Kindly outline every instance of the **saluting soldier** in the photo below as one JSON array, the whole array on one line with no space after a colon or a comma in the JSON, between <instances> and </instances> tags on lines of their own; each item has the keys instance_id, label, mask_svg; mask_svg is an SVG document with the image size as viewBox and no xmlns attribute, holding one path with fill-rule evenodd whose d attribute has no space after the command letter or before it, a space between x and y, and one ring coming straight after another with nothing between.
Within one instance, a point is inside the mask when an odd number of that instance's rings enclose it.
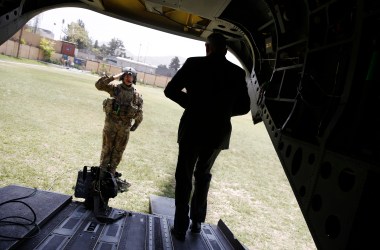
<instances>
[{"instance_id":1,"label":"saluting soldier","mask_svg":"<svg viewBox=\"0 0 380 250\"><path fill-rule=\"evenodd\" d=\"M136 90L132 84L136 84L137 76L136 70L130 67L123 68L121 73L110 77L106 75L100 78L95 84L96 88L99 90L108 92L110 94L110 98L105 99L103 102L103 108L106 114L103 132L102 149L100 160L100 167L104 170L111 172L116 177L122 176L115 171L122 158L123 153L129 140L129 135L130 131L135 131L143 119L143 100L141 95ZM117 84L112 83L113 81L119 79L121 82Z\"/></svg>"}]
</instances>

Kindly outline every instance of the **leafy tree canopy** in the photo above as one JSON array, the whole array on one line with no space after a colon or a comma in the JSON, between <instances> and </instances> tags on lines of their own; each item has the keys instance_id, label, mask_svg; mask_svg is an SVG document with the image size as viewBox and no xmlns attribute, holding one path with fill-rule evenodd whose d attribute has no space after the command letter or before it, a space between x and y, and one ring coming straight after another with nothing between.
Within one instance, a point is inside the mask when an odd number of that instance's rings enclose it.
<instances>
[{"instance_id":1,"label":"leafy tree canopy","mask_svg":"<svg viewBox=\"0 0 380 250\"><path fill-rule=\"evenodd\" d=\"M95 42L93 46L93 48L98 49L99 47L98 40L95 40Z\"/></svg>"},{"instance_id":2,"label":"leafy tree canopy","mask_svg":"<svg viewBox=\"0 0 380 250\"><path fill-rule=\"evenodd\" d=\"M175 75L175 69L169 68L168 69L166 65L161 65L163 64L159 65L158 65L156 70L155 73L159 75L171 77Z\"/></svg>"},{"instance_id":3,"label":"leafy tree canopy","mask_svg":"<svg viewBox=\"0 0 380 250\"><path fill-rule=\"evenodd\" d=\"M65 37L62 39L69 42L76 43L78 49L85 49L90 47L92 42L91 41L89 37L88 32L85 28L85 25L82 20L78 19L78 21L76 22L71 22L67 27L65 30Z\"/></svg>"},{"instance_id":4,"label":"leafy tree canopy","mask_svg":"<svg viewBox=\"0 0 380 250\"><path fill-rule=\"evenodd\" d=\"M108 44L108 48L107 50L108 54L113 56L118 55L117 50L121 50L124 51L125 49L123 42L119 39L115 38L112 38L110 42Z\"/></svg>"},{"instance_id":5,"label":"leafy tree canopy","mask_svg":"<svg viewBox=\"0 0 380 250\"><path fill-rule=\"evenodd\" d=\"M169 76L170 73L169 70L166 65L161 65L163 64L159 65L158 65L156 70L155 73L159 75L168 76Z\"/></svg>"},{"instance_id":6,"label":"leafy tree canopy","mask_svg":"<svg viewBox=\"0 0 380 250\"><path fill-rule=\"evenodd\" d=\"M176 55L174 58L173 57L169 66L169 69L173 69L176 73L177 72L180 66L180 62L178 57Z\"/></svg>"}]
</instances>

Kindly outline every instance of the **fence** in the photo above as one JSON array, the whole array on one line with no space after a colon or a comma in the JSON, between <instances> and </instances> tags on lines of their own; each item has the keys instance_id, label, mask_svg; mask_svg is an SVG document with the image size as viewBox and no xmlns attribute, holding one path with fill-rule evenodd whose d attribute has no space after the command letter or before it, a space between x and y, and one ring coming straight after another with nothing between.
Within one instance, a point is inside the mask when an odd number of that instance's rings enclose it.
<instances>
[{"instance_id":1,"label":"fence","mask_svg":"<svg viewBox=\"0 0 380 250\"><path fill-rule=\"evenodd\" d=\"M8 56L24 58L32 60L43 60L43 55L42 51L37 47L29 45L23 44L19 44L17 41L9 40L0 45L0 53ZM94 73L100 74L105 73L112 75L113 74L117 74L121 72L121 68L112 65L97 61L87 60L84 65L80 66L80 69ZM155 86L164 88L171 79L170 77L169 77L141 72L138 72L137 81L143 84ZM63 55L59 53L54 53L51 58L52 61L59 64L64 65ZM68 58L72 63L74 60L74 58L69 56Z\"/></svg>"}]
</instances>

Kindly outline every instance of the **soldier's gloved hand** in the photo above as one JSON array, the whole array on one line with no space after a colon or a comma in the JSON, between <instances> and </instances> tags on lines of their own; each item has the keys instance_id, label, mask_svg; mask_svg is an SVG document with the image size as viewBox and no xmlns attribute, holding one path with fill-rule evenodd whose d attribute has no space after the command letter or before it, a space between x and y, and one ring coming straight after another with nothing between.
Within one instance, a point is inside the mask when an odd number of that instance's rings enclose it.
<instances>
[{"instance_id":1,"label":"soldier's gloved hand","mask_svg":"<svg viewBox=\"0 0 380 250\"><path fill-rule=\"evenodd\" d=\"M115 80L119 80L119 79L123 74L123 72L122 72L118 74L113 76L114 81Z\"/></svg>"},{"instance_id":2,"label":"soldier's gloved hand","mask_svg":"<svg viewBox=\"0 0 380 250\"><path fill-rule=\"evenodd\" d=\"M130 131L135 131L137 128L138 126L139 125L135 124L131 126L133 127L130 128Z\"/></svg>"}]
</instances>

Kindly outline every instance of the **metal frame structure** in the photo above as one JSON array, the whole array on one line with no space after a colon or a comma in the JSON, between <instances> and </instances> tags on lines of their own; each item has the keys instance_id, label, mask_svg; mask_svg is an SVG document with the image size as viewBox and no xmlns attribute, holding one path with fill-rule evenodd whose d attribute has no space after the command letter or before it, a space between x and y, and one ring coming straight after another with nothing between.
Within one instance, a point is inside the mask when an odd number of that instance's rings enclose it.
<instances>
[{"instance_id":1,"label":"metal frame structure","mask_svg":"<svg viewBox=\"0 0 380 250\"><path fill-rule=\"evenodd\" d=\"M229 50L238 58L249 75L247 82L251 98L253 123L263 122L266 127L317 247L321 249L367 249L378 244L380 217L378 200L380 196L380 132L372 125L380 123L376 110L380 107L379 46L380 3L375 0L251 0L247 1L227 0L197 1L185 0L128 0L50 0L46 1L24 0L1 0L0 5L0 44L9 38L31 18L44 11L60 7L81 7L123 20L185 37L203 40L212 32L222 32L228 39Z\"/></svg>"}]
</instances>

